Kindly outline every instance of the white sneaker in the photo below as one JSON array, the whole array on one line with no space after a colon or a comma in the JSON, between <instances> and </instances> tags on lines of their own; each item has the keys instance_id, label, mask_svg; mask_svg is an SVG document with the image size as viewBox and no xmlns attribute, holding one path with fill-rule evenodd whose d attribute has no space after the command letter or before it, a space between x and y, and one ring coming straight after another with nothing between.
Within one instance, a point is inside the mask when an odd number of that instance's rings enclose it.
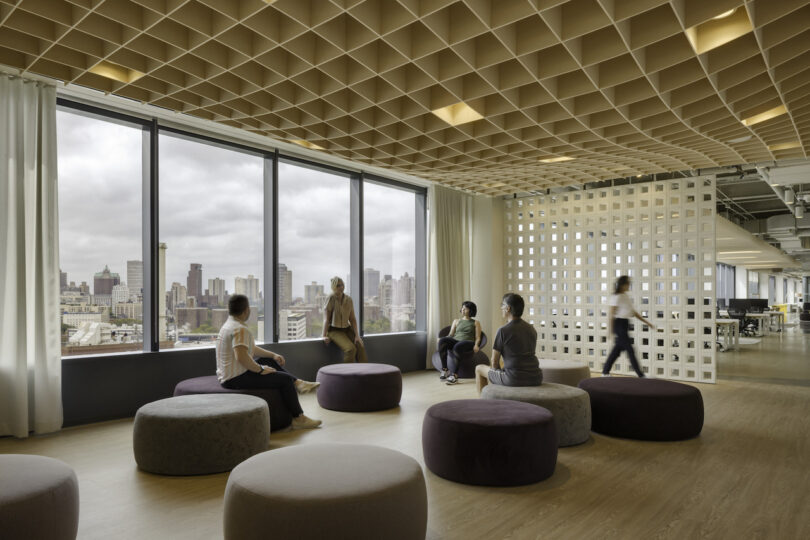
<instances>
[{"instance_id":1,"label":"white sneaker","mask_svg":"<svg viewBox=\"0 0 810 540\"><path fill-rule=\"evenodd\" d=\"M314 390L320 386L320 382L315 382L300 380L300 379L296 381L295 386L296 389L299 394L304 394L310 392Z\"/></svg>"},{"instance_id":2,"label":"white sneaker","mask_svg":"<svg viewBox=\"0 0 810 540\"><path fill-rule=\"evenodd\" d=\"M323 422L320 420L312 419L302 414L298 417L292 419L292 428L297 430L298 429L311 429L319 427Z\"/></svg>"},{"instance_id":3,"label":"white sneaker","mask_svg":"<svg viewBox=\"0 0 810 540\"><path fill-rule=\"evenodd\" d=\"M602 373L601 376L604 377L609 377L611 376L610 373Z\"/></svg>"}]
</instances>

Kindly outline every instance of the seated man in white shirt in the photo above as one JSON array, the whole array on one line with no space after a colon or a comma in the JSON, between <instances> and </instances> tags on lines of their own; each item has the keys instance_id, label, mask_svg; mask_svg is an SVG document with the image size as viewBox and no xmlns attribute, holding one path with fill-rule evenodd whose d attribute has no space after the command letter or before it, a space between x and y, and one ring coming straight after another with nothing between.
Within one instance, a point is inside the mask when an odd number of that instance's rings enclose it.
<instances>
[{"instance_id":1,"label":"seated man in white shirt","mask_svg":"<svg viewBox=\"0 0 810 540\"><path fill-rule=\"evenodd\" d=\"M230 298L228 307L230 316L219 332L216 345L217 377L223 387L231 389L278 389L287 408L293 416L292 425L293 429L315 428L321 425L321 421L312 419L304 415L297 394L307 392L316 388L320 383L303 381L284 370L285 361L284 356L256 347L254 339L245 323L249 319L250 309L248 298L243 295L235 295ZM261 364L254 360L254 357L265 359Z\"/></svg>"}]
</instances>

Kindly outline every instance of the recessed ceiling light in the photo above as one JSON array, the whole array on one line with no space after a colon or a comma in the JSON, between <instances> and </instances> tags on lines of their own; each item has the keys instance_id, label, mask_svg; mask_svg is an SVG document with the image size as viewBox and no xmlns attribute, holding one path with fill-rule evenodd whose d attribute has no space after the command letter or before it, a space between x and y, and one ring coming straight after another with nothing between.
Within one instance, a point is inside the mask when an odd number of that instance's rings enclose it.
<instances>
[{"instance_id":1,"label":"recessed ceiling light","mask_svg":"<svg viewBox=\"0 0 810 540\"><path fill-rule=\"evenodd\" d=\"M717 253L723 255L738 254L754 254L761 253L761 251L757 250L753 251L722 251Z\"/></svg>"},{"instance_id":2,"label":"recessed ceiling light","mask_svg":"<svg viewBox=\"0 0 810 540\"><path fill-rule=\"evenodd\" d=\"M786 113L787 111L785 105L780 105L764 112L750 117L742 120L743 125L749 126L763 122L771 119Z\"/></svg>"},{"instance_id":3,"label":"recessed ceiling light","mask_svg":"<svg viewBox=\"0 0 810 540\"><path fill-rule=\"evenodd\" d=\"M733 139L729 140L726 142L733 144L746 142L750 140L751 140L752 136L750 135L746 135Z\"/></svg>"},{"instance_id":4,"label":"recessed ceiling light","mask_svg":"<svg viewBox=\"0 0 810 540\"><path fill-rule=\"evenodd\" d=\"M539 159L540 162L547 163L554 163L570 161L575 159L574 157L566 156L560 156L558 157L542 159Z\"/></svg>"},{"instance_id":5,"label":"recessed ceiling light","mask_svg":"<svg viewBox=\"0 0 810 540\"><path fill-rule=\"evenodd\" d=\"M435 115L452 126L455 126L482 119L482 115L463 102L454 104L431 111Z\"/></svg>"},{"instance_id":6,"label":"recessed ceiling light","mask_svg":"<svg viewBox=\"0 0 810 540\"><path fill-rule=\"evenodd\" d=\"M130 83L142 78L145 74L139 71L106 61L102 61L88 70L88 71L97 75L124 83Z\"/></svg>"},{"instance_id":7,"label":"recessed ceiling light","mask_svg":"<svg viewBox=\"0 0 810 540\"><path fill-rule=\"evenodd\" d=\"M773 145L769 145L768 148L771 151L787 150L790 149L799 148L802 144L798 141L791 141L793 142L782 143Z\"/></svg>"},{"instance_id":8,"label":"recessed ceiling light","mask_svg":"<svg viewBox=\"0 0 810 540\"><path fill-rule=\"evenodd\" d=\"M748 33L753 31L753 26L745 9L734 9L729 12L725 12L714 18L685 30L686 36L696 53L700 55L732 41Z\"/></svg>"},{"instance_id":9,"label":"recessed ceiling light","mask_svg":"<svg viewBox=\"0 0 810 540\"><path fill-rule=\"evenodd\" d=\"M718 15L712 18L714 20L718 20L726 18L730 16L735 12L737 8L733 8Z\"/></svg>"},{"instance_id":10,"label":"recessed ceiling light","mask_svg":"<svg viewBox=\"0 0 810 540\"><path fill-rule=\"evenodd\" d=\"M314 150L325 150L324 148L314 143L304 140L290 140L290 142L294 143L306 148Z\"/></svg>"}]
</instances>

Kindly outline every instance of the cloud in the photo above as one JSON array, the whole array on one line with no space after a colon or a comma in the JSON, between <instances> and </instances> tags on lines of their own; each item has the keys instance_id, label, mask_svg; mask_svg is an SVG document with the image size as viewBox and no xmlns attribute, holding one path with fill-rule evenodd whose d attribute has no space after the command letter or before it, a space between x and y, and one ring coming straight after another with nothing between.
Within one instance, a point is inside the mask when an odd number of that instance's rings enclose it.
<instances>
[{"instance_id":1,"label":"cloud","mask_svg":"<svg viewBox=\"0 0 810 540\"><path fill-rule=\"evenodd\" d=\"M233 291L235 276L259 276L264 291L264 157L163 133L159 140L159 239L166 244L166 287L175 281L185 284L190 262L203 264L203 290L209 278L225 278L227 290ZM142 259L142 129L61 111L58 116L60 223L60 263L70 280L92 282L92 275L107 265L126 282L126 261ZM303 296L303 286L314 280L325 285L333 275L348 277L350 265L350 184L349 177L284 162L279 163L279 261L293 271L293 295ZM368 183L364 187L365 265L396 277L405 272L414 273L414 193Z\"/></svg>"}]
</instances>

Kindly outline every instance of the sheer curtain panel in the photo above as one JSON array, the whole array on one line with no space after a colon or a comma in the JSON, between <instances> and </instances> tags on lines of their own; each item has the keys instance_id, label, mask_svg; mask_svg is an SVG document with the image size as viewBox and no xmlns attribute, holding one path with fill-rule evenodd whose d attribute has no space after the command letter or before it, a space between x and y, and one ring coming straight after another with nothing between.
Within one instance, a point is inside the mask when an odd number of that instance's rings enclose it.
<instances>
[{"instance_id":1,"label":"sheer curtain panel","mask_svg":"<svg viewBox=\"0 0 810 540\"><path fill-rule=\"evenodd\" d=\"M59 289L56 124L56 96L54 87L0 74L0 435L28 436L29 432L44 433L60 430L62 424Z\"/></svg>"},{"instance_id":2,"label":"sheer curtain panel","mask_svg":"<svg viewBox=\"0 0 810 540\"><path fill-rule=\"evenodd\" d=\"M428 341L426 367L431 367L430 358L435 350L438 331L460 316L459 309L462 301L471 299L471 250L473 217L473 197L458 191L435 185L429 188L429 219L430 223L428 273Z\"/></svg>"}]
</instances>

